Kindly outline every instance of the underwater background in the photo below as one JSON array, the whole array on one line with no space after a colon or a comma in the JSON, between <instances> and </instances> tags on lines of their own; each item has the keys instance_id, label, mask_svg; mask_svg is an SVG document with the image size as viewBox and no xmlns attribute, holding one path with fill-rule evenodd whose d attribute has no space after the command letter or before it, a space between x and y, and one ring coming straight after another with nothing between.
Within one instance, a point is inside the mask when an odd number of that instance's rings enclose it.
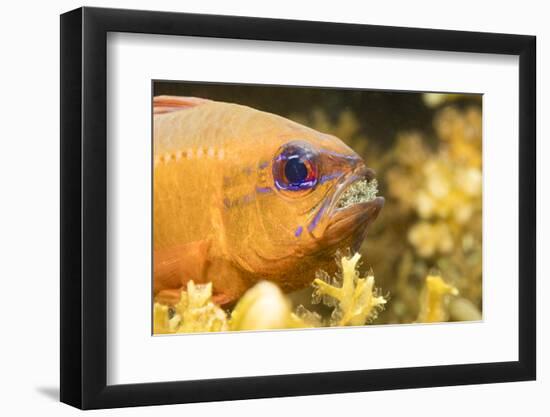
<instances>
[{"instance_id":1,"label":"underwater background","mask_svg":"<svg viewBox=\"0 0 550 417\"><path fill-rule=\"evenodd\" d=\"M367 90L184 82L154 81L153 95L190 96L241 104L288 118L321 132L333 134L353 148L377 174L379 195L385 197L386 203L377 219L372 225L354 263L348 265L350 279L357 284L363 275L370 299L363 298L363 320L345 319L347 310L357 309L357 305L346 307L344 297L327 296L328 284L343 287L346 277L344 261L338 279L320 275L312 287L284 296L267 286L251 289L232 312L223 312L209 304L208 288L188 287L187 298L175 310L166 306L155 305L154 333L308 327L327 325L380 324L481 320L482 316L482 96L474 94L422 93ZM281 297L279 312L262 311L261 297ZM261 315L280 316L281 320L273 322L273 318L262 320ZM174 317L178 317L179 326L174 324Z\"/></svg>"}]
</instances>

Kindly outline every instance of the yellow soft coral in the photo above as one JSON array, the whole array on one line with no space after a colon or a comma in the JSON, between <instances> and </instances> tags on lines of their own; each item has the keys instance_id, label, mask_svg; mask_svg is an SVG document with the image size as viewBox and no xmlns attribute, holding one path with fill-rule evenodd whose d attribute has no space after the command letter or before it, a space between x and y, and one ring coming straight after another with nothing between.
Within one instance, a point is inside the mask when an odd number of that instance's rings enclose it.
<instances>
[{"instance_id":1,"label":"yellow soft coral","mask_svg":"<svg viewBox=\"0 0 550 417\"><path fill-rule=\"evenodd\" d=\"M154 334L178 333L207 332L224 331L228 329L228 322L226 313L218 306L212 302L212 283L196 285L193 281L189 281L187 285L187 291L182 291L180 300L174 307L170 307L157 303L154 306Z\"/></svg>"},{"instance_id":2,"label":"yellow soft coral","mask_svg":"<svg viewBox=\"0 0 550 417\"><path fill-rule=\"evenodd\" d=\"M153 317L154 318L153 325L153 334L166 334L175 332L180 319L179 317L171 316L168 306L157 303L154 304Z\"/></svg>"},{"instance_id":3,"label":"yellow soft coral","mask_svg":"<svg viewBox=\"0 0 550 417\"><path fill-rule=\"evenodd\" d=\"M443 222L430 223L430 222L421 221L410 228L408 232L408 240L414 247L419 255L425 257L429 257L437 253L445 254L451 252L454 246L454 243L450 228L447 223Z\"/></svg>"},{"instance_id":4,"label":"yellow soft coral","mask_svg":"<svg viewBox=\"0 0 550 417\"><path fill-rule=\"evenodd\" d=\"M224 311L212 301L212 283L196 285L191 280L187 286L187 292L183 292L180 301L175 307L176 311L181 317L181 322L177 330L179 332L196 332L223 331L228 330L227 317Z\"/></svg>"},{"instance_id":5,"label":"yellow soft coral","mask_svg":"<svg viewBox=\"0 0 550 417\"><path fill-rule=\"evenodd\" d=\"M374 276L368 273L367 277L361 278L357 269L357 265L361 257L360 253L355 253L352 257L341 257L341 275L331 278L325 273L320 273L313 283L315 288L314 292L314 296L318 301L324 299L325 303L335 307L331 317L331 325L336 326L363 325L376 317L378 310L382 308L386 301L384 297L377 294L374 288Z\"/></svg>"},{"instance_id":6,"label":"yellow soft coral","mask_svg":"<svg viewBox=\"0 0 550 417\"><path fill-rule=\"evenodd\" d=\"M340 274L330 279L326 273L320 272L324 279L318 278L314 281L314 298L325 298L325 303L334 307L331 319L328 323L323 321L320 315L300 306L293 312L288 298L273 282L263 281L250 288L241 298L230 315L212 302L212 283L198 285L191 281L187 284L187 291L182 291L180 302L172 307L155 303L154 308L154 334L226 331L284 329L314 327L363 325L374 318L386 302L385 298L378 295L374 287L374 278L371 273L365 278L360 277L357 268L361 256L357 253L351 257L341 257L340 262Z\"/></svg>"},{"instance_id":7,"label":"yellow soft coral","mask_svg":"<svg viewBox=\"0 0 550 417\"><path fill-rule=\"evenodd\" d=\"M424 287L420 295L420 308L417 322L422 323L444 322L448 320L448 304L450 295L454 296L458 295L458 290L453 286L445 282L440 275L428 275L426 279Z\"/></svg>"},{"instance_id":8,"label":"yellow soft coral","mask_svg":"<svg viewBox=\"0 0 550 417\"><path fill-rule=\"evenodd\" d=\"M316 317L315 313L300 314L292 312L290 301L275 284L267 281L260 282L248 290L241 298L231 313L227 313L212 301L212 283L196 285L191 280L187 286L187 291L182 291L179 303L172 307L158 303L154 303L153 320L154 334L170 334L179 333L232 331L251 330L263 330L293 328L314 327L321 321L315 321Z\"/></svg>"}]
</instances>

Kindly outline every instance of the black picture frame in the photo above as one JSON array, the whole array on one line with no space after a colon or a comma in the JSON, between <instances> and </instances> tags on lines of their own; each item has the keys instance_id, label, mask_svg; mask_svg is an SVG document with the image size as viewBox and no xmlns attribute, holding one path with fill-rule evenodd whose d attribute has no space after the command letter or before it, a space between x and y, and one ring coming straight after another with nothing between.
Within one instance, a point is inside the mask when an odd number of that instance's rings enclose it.
<instances>
[{"instance_id":1,"label":"black picture frame","mask_svg":"<svg viewBox=\"0 0 550 417\"><path fill-rule=\"evenodd\" d=\"M288 20L96 8L84 7L61 15L61 307L61 401L79 408L86 409L290 396L532 380L536 377L536 114L536 38L532 36ZM108 32L120 32L276 41L500 54L519 56L519 322L519 361L505 362L266 376L119 385L107 385L107 304L107 178L106 39Z\"/></svg>"}]
</instances>

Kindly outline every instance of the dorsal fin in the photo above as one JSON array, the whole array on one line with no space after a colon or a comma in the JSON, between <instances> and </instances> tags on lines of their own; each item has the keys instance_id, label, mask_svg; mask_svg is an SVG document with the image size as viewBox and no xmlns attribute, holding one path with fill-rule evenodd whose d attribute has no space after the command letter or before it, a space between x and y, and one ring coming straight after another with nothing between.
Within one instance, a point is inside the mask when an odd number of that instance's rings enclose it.
<instances>
[{"instance_id":1,"label":"dorsal fin","mask_svg":"<svg viewBox=\"0 0 550 417\"><path fill-rule=\"evenodd\" d=\"M166 95L159 96L155 96L153 99L153 114L161 114L195 107L195 106L209 102L210 100L201 98L193 97L170 96Z\"/></svg>"}]
</instances>

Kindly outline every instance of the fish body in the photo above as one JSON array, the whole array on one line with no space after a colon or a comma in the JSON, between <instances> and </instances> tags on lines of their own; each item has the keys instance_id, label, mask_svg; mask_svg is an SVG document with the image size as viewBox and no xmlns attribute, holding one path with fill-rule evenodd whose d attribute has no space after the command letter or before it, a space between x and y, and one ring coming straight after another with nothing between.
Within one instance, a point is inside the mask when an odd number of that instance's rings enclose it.
<instances>
[{"instance_id":1,"label":"fish body","mask_svg":"<svg viewBox=\"0 0 550 417\"><path fill-rule=\"evenodd\" d=\"M307 286L313 280L315 271L333 264L333 256L338 249L357 248L364 238L367 225L376 218L385 200L380 197L363 198L357 191L350 206L343 205L341 197L360 187L355 186L361 181L366 184L373 179L373 172L367 168L361 158L338 138L314 130L279 116L236 104L218 102L195 98L160 96L154 98L154 169L153 188L154 292L157 299L171 302L179 300L179 293L189 280L199 283L213 282L214 300L224 305L235 300L259 280L274 281L286 292Z\"/></svg>"}]
</instances>

